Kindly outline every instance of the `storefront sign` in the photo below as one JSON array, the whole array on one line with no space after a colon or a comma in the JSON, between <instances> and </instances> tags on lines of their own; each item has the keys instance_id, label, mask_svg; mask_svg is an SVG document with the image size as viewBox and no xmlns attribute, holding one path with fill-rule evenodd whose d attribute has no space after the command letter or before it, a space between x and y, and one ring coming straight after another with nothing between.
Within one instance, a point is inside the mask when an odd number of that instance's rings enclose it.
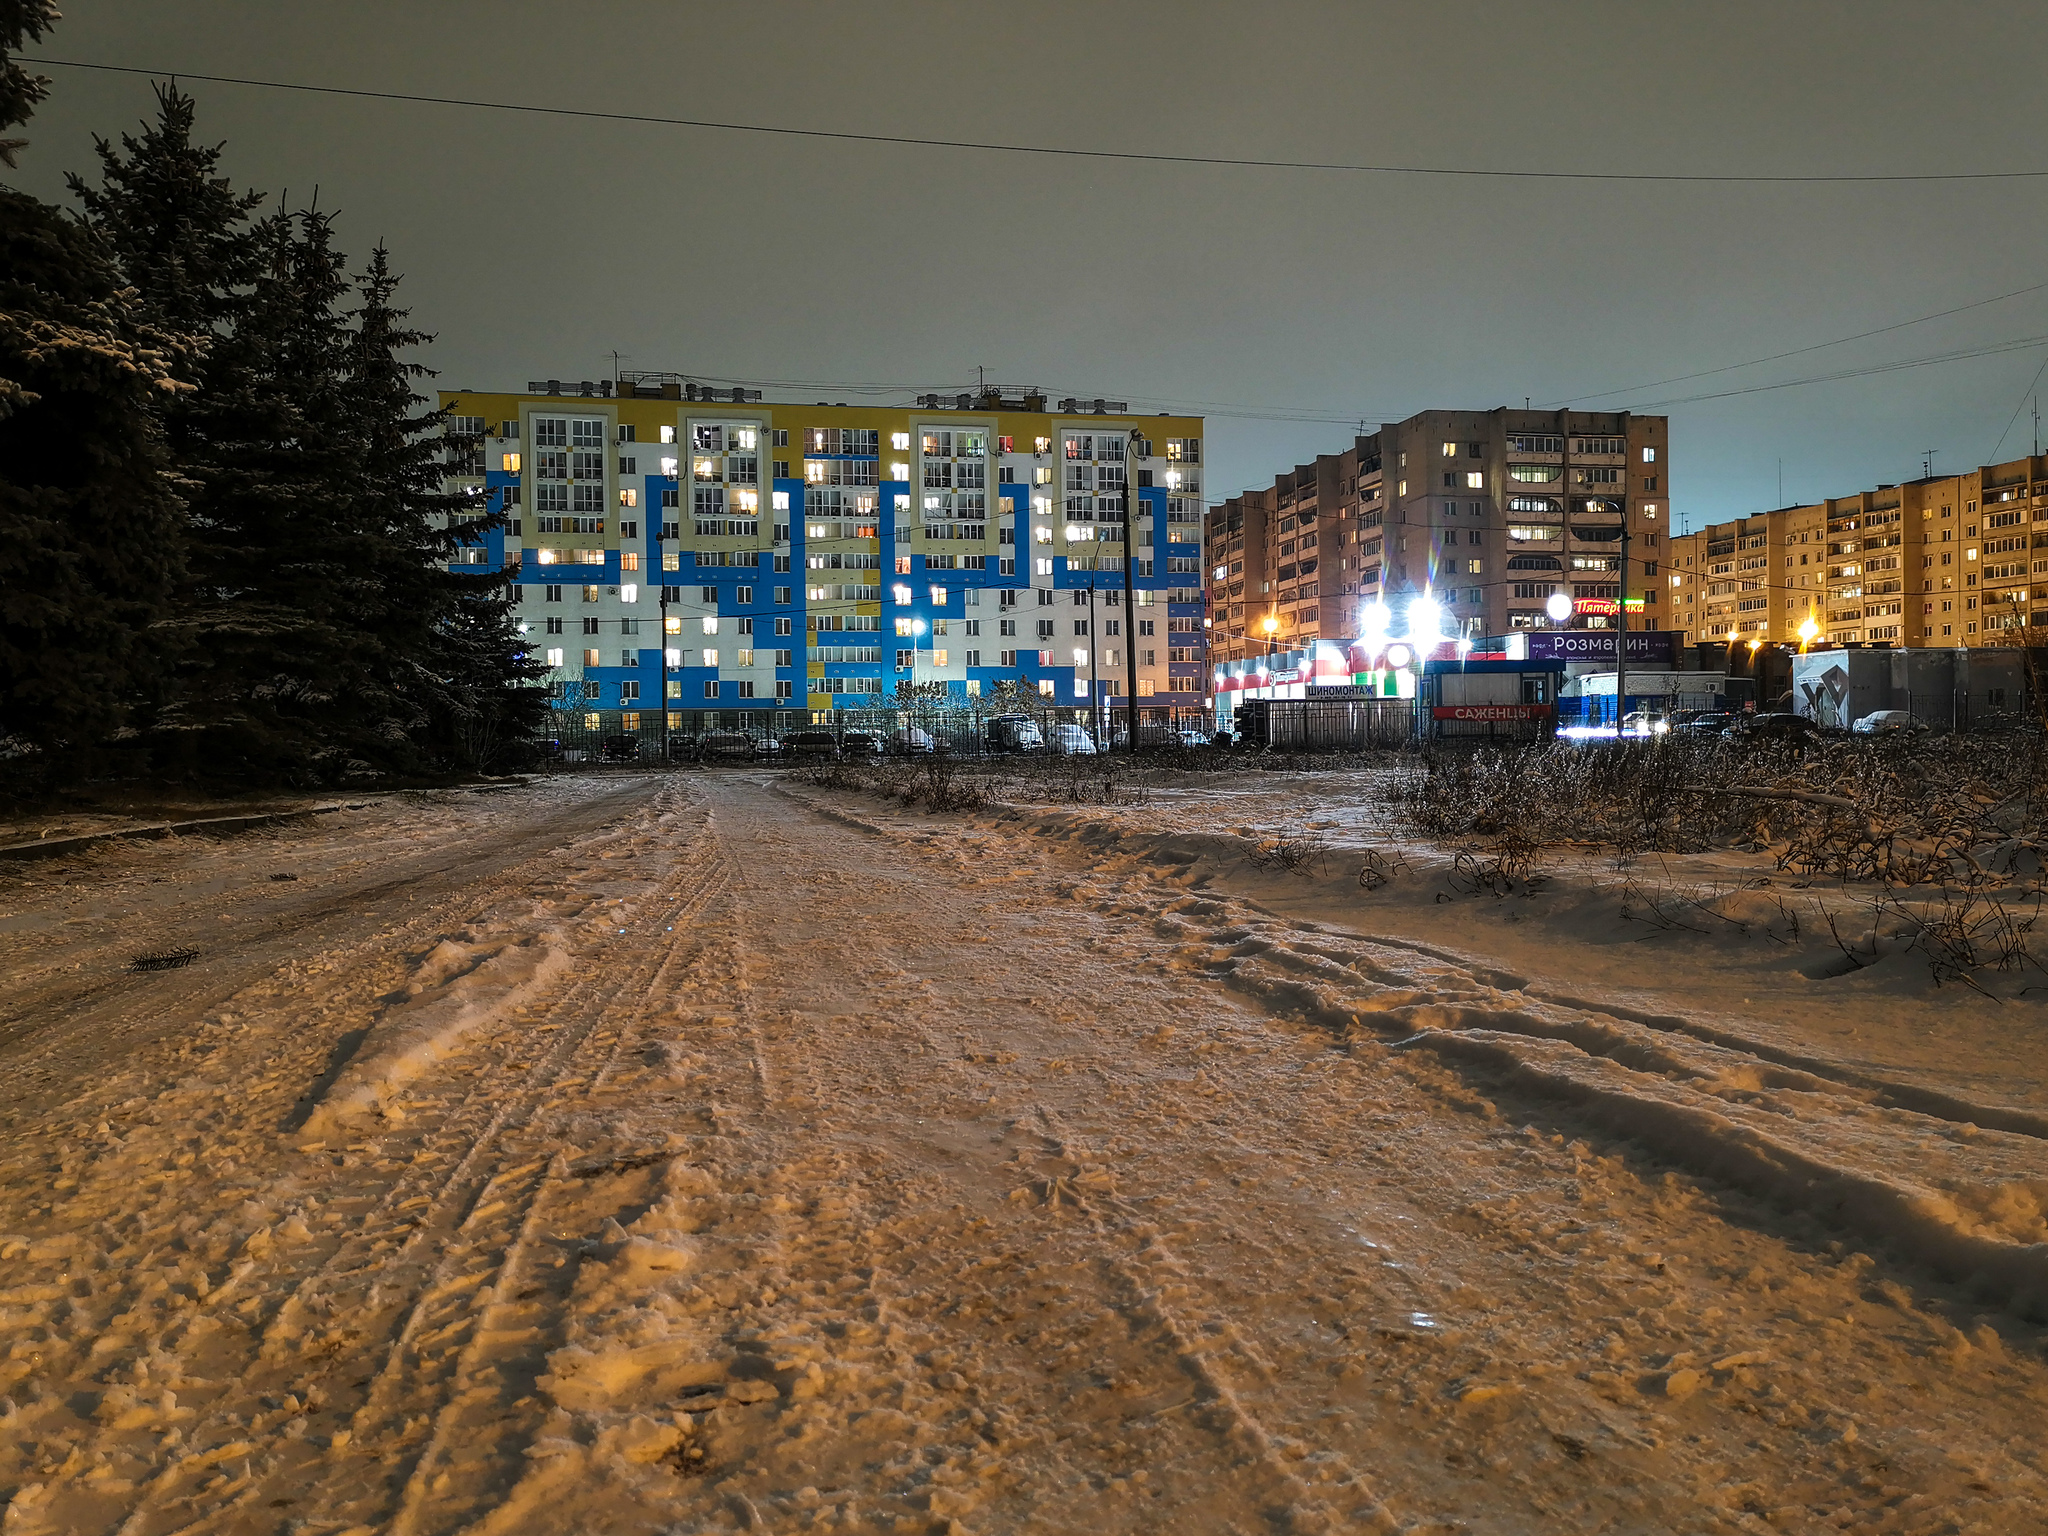
<instances>
[{"instance_id":1,"label":"storefront sign","mask_svg":"<svg viewBox=\"0 0 2048 1536\"><path fill-rule=\"evenodd\" d=\"M1525 638L1527 659L1563 659L1569 661L1614 661L1616 632L1593 630L1529 631ZM1630 631L1627 637L1627 659L1632 662L1672 662L1675 651L1675 631Z\"/></svg>"},{"instance_id":2,"label":"storefront sign","mask_svg":"<svg viewBox=\"0 0 2048 1536\"><path fill-rule=\"evenodd\" d=\"M1546 704L1456 704L1432 706L1432 717L1437 720L1491 722L1525 721L1548 719L1551 713L1551 706Z\"/></svg>"}]
</instances>

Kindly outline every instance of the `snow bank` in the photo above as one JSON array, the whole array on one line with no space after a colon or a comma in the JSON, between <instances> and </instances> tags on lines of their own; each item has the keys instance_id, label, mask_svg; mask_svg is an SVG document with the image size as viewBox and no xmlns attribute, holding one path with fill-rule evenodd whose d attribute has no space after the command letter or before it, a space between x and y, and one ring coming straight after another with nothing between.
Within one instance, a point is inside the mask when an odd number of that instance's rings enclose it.
<instances>
[{"instance_id":1,"label":"snow bank","mask_svg":"<svg viewBox=\"0 0 2048 1536\"><path fill-rule=\"evenodd\" d=\"M1386 907L1359 888L1356 849L1330 849L1289 872L1249 856L1271 829L1148 825L1145 810L1008 807L1001 813L1008 833L1063 844L1094 867L1093 891L1077 885L1074 898L1127 912L1140 884L1155 891L1150 918L1159 965L1227 986L1272 1011L1350 1037L1373 1037L1480 1071L1492 1091L1568 1105L1570 1115L1641 1143L1686 1168L1873 1239L2030 1317L2048 1318L2048 1182L2039 1174L2048 1114L1984 1101L1785 1043L1774 1024L1575 995L1459 949L1371 931ZM1558 947L1635 941L1646 928L1690 947L1690 953L1636 951L1677 986L1710 967L1752 977L1744 990L1768 990L1775 983L1753 973L1761 955L1810 989L1812 956L1840 950L1824 925L1797 922L1789 893L1750 887L1684 894L1647 918L1644 891L1609 877L1559 880L1541 905L1458 893L1443 859L1409 848L1389 877L1393 907L1463 910L1465 938L1485 943L1474 922L1524 920L1538 929L1510 952L1545 934ZM1909 967L1892 976L1861 973L1864 990L1888 984L1895 994L1858 997L1861 1020L1913 1036L1929 978Z\"/></svg>"}]
</instances>

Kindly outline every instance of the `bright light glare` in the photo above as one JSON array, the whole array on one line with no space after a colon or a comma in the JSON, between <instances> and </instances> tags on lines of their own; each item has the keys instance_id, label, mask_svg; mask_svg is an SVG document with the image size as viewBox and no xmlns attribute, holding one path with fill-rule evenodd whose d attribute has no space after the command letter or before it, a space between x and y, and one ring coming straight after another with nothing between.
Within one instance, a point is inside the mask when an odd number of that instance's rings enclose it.
<instances>
[{"instance_id":1,"label":"bright light glare","mask_svg":"<svg viewBox=\"0 0 2048 1536\"><path fill-rule=\"evenodd\" d=\"M1361 617L1361 631L1369 647L1375 651L1380 648L1391 628L1393 616L1384 601L1376 599L1363 609Z\"/></svg>"},{"instance_id":2,"label":"bright light glare","mask_svg":"<svg viewBox=\"0 0 2048 1536\"><path fill-rule=\"evenodd\" d=\"M1414 657L1408 645L1396 644L1387 649L1386 661L1391 668L1398 670L1406 667Z\"/></svg>"},{"instance_id":3,"label":"bright light glare","mask_svg":"<svg viewBox=\"0 0 2048 1536\"><path fill-rule=\"evenodd\" d=\"M1563 623L1572 616L1573 604L1571 597L1562 592L1553 592L1546 601L1545 610L1554 623Z\"/></svg>"},{"instance_id":4,"label":"bright light glare","mask_svg":"<svg viewBox=\"0 0 2048 1536\"><path fill-rule=\"evenodd\" d=\"M1425 647L1431 646L1438 639L1442 609L1434 599L1426 593L1414 599L1407 611L1409 637L1412 643Z\"/></svg>"},{"instance_id":5,"label":"bright light glare","mask_svg":"<svg viewBox=\"0 0 2048 1536\"><path fill-rule=\"evenodd\" d=\"M1819 627L1810 613L1799 626L1797 633L1803 643L1810 643L1819 634Z\"/></svg>"},{"instance_id":6,"label":"bright light glare","mask_svg":"<svg viewBox=\"0 0 2048 1536\"><path fill-rule=\"evenodd\" d=\"M910 628L914 637L921 637L926 631L926 623L921 619L912 619Z\"/></svg>"}]
</instances>

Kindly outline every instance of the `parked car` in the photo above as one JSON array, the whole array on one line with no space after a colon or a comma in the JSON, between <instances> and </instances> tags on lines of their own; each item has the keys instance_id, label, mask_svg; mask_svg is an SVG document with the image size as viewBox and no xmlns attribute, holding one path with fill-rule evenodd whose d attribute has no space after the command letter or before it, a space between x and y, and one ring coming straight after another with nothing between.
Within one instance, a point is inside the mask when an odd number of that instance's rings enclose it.
<instances>
[{"instance_id":1,"label":"parked car","mask_svg":"<svg viewBox=\"0 0 2048 1536\"><path fill-rule=\"evenodd\" d=\"M918 755L931 753L936 749L934 739L928 731L912 726L899 727L890 737L888 744L890 752L899 755Z\"/></svg>"},{"instance_id":2,"label":"parked car","mask_svg":"<svg viewBox=\"0 0 2048 1536\"><path fill-rule=\"evenodd\" d=\"M781 745L784 756L793 761L811 760L836 757L841 749L838 736L830 729L794 730L783 737Z\"/></svg>"},{"instance_id":3,"label":"parked car","mask_svg":"<svg viewBox=\"0 0 2048 1536\"><path fill-rule=\"evenodd\" d=\"M1052 727L1051 750L1066 755L1094 755L1098 750L1096 743L1085 728L1077 724L1059 724Z\"/></svg>"},{"instance_id":4,"label":"parked car","mask_svg":"<svg viewBox=\"0 0 2048 1536\"><path fill-rule=\"evenodd\" d=\"M1724 734L1738 738L1805 741L1818 734L1820 729L1814 721L1790 712L1773 711L1739 716L1725 729Z\"/></svg>"},{"instance_id":5,"label":"parked car","mask_svg":"<svg viewBox=\"0 0 2048 1536\"><path fill-rule=\"evenodd\" d=\"M1692 718L1672 728L1688 733L1703 735L1718 735L1738 719L1736 713L1723 711L1698 712Z\"/></svg>"},{"instance_id":6,"label":"parked car","mask_svg":"<svg viewBox=\"0 0 2048 1536\"><path fill-rule=\"evenodd\" d=\"M699 757L706 762L753 761L757 754L756 743L750 735L736 731L711 731L699 738Z\"/></svg>"},{"instance_id":7,"label":"parked car","mask_svg":"<svg viewBox=\"0 0 2048 1536\"><path fill-rule=\"evenodd\" d=\"M1014 752L1043 750L1046 744L1037 724L1031 717L1024 715L1000 715L992 717L986 722L985 735L990 750L997 752Z\"/></svg>"},{"instance_id":8,"label":"parked car","mask_svg":"<svg viewBox=\"0 0 2048 1536\"><path fill-rule=\"evenodd\" d=\"M1871 735L1926 731L1928 727L1905 710L1888 709L1871 712L1857 719L1851 725L1852 734Z\"/></svg>"},{"instance_id":9,"label":"parked car","mask_svg":"<svg viewBox=\"0 0 2048 1536\"><path fill-rule=\"evenodd\" d=\"M867 731L847 731L840 739L840 751L842 756L851 759L881 756L884 750L884 740L879 733Z\"/></svg>"},{"instance_id":10,"label":"parked car","mask_svg":"<svg viewBox=\"0 0 2048 1536\"><path fill-rule=\"evenodd\" d=\"M636 736L625 734L615 734L603 738L601 745L601 756L603 761L612 763L637 761L639 754L639 740Z\"/></svg>"},{"instance_id":11,"label":"parked car","mask_svg":"<svg viewBox=\"0 0 2048 1536\"><path fill-rule=\"evenodd\" d=\"M1671 728L1667 717L1655 711L1639 710L1630 712L1623 717L1621 729L1624 735L1639 736L1665 733Z\"/></svg>"}]
</instances>

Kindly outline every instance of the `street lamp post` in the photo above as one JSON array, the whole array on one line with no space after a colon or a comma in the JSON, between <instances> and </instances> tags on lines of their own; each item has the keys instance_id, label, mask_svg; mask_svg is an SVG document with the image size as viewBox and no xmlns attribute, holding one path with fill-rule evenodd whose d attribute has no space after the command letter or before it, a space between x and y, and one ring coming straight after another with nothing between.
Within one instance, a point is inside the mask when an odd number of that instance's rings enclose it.
<instances>
[{"instance_id":1,"label":"street lamp post","mask_svg":"<svg viewBox=\"0 0 2048 1536\"><path fill-rule=\"evenodd\" d=\"M1135 570L1134 551L1139 503L1136 482L1136 472L1131 461L1144 440L1140 431L1134 427L1129 433L1126 461L1125 516L1123 548L1124 604L1124 645L1126 660L1127 702L1127 732L1130 750L1135 754L1138 747L1137 665L1135 659Z\"/></svg>"},{"instance_id":2,"label":"street lamp post","mask_svg":"<svg viewBox=\"0 0 2048 1536\"><path fill-rule=\"evenodd\" d=\"M662 760L665 769L672 765L672 747L669 724L670 715L667 685L668 681L669 630L668 626L669 592L662 553L662 526L656 511L656 532L653 539L654 574L660 583L659 614L659 642L661 658L659 689L659 705L662 723L661 738Z\"/></svg>"},{"instance_id":3,"label":"street lamp post","mask_svg":"<svg viewBox=\"0 0 2048 1536\"><path fill-rule=\"evenodd\" d=\"M1625 512L1621 535L1621 550L1616 617L1617 663L1616 678L1617 718L1617 741L1625 735L1626 701L1626 661L1628 564L1630 539Z\"/></svg>"}]
</instances>

